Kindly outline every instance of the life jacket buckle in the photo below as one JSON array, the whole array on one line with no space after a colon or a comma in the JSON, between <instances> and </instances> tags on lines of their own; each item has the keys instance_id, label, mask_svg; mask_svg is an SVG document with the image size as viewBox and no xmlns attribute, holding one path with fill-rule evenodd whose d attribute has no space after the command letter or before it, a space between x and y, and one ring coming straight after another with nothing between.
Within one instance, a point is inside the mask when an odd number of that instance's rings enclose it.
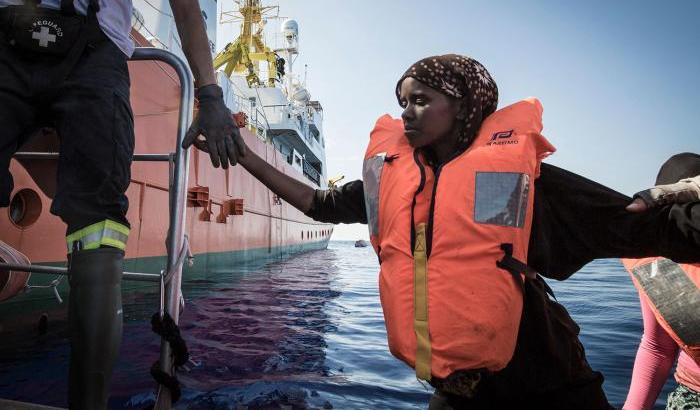
<instances>
[{"instance_id":1,"label":"life jacket buckle","mask_svg":"<svg viewBox=\"0 0 700 410\"><path fill-rule=\"evenodd\" d=\"M496 265L500 268L508 271L520 280L520 274L524 274L527 279L534 279L538 273L525 263L513 257L513 244L509 243L501 243L500 248L504 251L504 255L502 259L496 262Z\"/></svg>"}]
</instances>

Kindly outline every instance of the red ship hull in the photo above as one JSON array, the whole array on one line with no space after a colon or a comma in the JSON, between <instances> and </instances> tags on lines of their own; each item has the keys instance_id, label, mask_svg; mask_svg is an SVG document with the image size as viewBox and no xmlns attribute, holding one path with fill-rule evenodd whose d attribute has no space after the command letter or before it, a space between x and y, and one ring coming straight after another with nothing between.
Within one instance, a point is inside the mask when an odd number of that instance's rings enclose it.
<instances>
[{"instance_id":1,"label":"red ship hull","mask_svg":"<svg viewBox=\"0 0 700 410\"><path fill-rule=\"evenodd\" d=\"M326 248L334 225L315 222L281 200L240 166L225 170L212 168L208 154L194 150L190 159L186 231L198 271L214 268L225 268L228 263L280 256L305 250ZM9 211L0 212L0 239L24 254L34 263L62 263L66 258L65 225L59 218L49 213L55 175L54 160L13 160L10 167L15 183L12 197L22 192L27 219L19 223L13 220ZM131 85L131 101L135 119L136 153L168 153L174 150L177 129L179 101L179 84L174 71L164 64L155 62L130 62ZM130 205L128 213L131 229L125 257L132 262L130 268L140 267L152 272L160 263L139 264L138 260L164 260L166 253L165 242L168 226L168 187L169 171L167 162L134 162L132 166L132 181L127 193ZM241 131L248 148L284 173L313 186L303 175L289 165L285 156L244 127ZM40 141L20 150L51 151L52 143Z\"/></svg>"}]
</instances>

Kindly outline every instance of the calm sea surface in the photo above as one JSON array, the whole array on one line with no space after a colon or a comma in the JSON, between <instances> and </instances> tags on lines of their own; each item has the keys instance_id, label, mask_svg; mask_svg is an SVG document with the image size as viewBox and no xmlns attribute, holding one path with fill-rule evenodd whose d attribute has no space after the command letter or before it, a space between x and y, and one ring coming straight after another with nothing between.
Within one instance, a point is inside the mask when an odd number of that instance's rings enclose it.
<instances>
[{"instance_id":1,"label":"calm sea surface","mask_svg":"<svg viewBox=\"0 0 700 410\"><path fill-rule=\"evenodd\" d=\"M196 280L185 280L183 290L187 301L180 325L195 363L179 376L185 389L175 409L425 409L431 392L416 380L413 371L391 356L388 351L377 286L377 260L371 248L355 248L352 242L331 242L327 250L305 253L286 260L240 267L230 272L213 272ZM637 294L618 260L602 260L589 265L566 282L552 284L558 298L582 327L582 339L592 366L603 372L606 378L604 387L612 404L621 408L627 390L634 356L642 329ZM64 306L50 312L49 332L38 337L33 318L17 318L14 327L0 331L0 397L65 407L68 348ZM109 406L114 409L141 409L154 401L154 384L147 370L158 357L159 339L150 329L149 319L158 304L155 290L146 289L125 295L125 327L120 359L113 382L113 396ZM667 384L656 406L661 409L672 384Z\"/></svg>"}]
</instances>

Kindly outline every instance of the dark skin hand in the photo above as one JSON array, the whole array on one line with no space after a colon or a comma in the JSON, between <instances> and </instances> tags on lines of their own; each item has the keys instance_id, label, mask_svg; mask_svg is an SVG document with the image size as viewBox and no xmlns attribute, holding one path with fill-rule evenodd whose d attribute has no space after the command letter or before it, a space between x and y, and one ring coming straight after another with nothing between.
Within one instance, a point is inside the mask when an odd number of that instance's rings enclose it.
<instances>
[{"instance_id":1,"label":"dark skin hand","mask_svg":"<svg viewBox=\"0 0 700 410\"><path fill-rule=\"evenodd\" d=\"M193 145L202 150L209 153L213 166L227 168L229 164L236 165L240 156L245 155L245 147L230 112L224 103L220 88L216 84L216 76L214 71L211 53L198 0L170 0L170 4L181 41L183 49L195 79L195 84L198 88L198 95L200 108L183 142L183 149Z\"/></svg>"},{"instance_id":2,"label":"dark skin hand","mask_svg":"<svg viewBox=\"0 0 700 410\"><path fill-rule=\"evenodd\" d=\"M199 149L208 153L215 168L221 165L224 169L228 168L229 162L233 167L237 164L240 158L245 155L246 149L237 126L233 120L231 112L224 104L221 89L216 85L209 85L199 89L198 95L199 101L199 110L196 114L194 120L183 141L183 148L187 148L191 145L195 145ZM206 138L200 140L200 135Z\"/></svg>"}]
</instances>

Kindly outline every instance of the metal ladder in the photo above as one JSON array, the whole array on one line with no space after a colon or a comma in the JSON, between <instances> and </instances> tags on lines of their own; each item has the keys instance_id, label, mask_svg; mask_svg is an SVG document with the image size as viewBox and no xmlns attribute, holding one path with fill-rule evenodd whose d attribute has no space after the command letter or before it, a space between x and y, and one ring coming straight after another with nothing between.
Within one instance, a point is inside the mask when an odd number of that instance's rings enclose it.
<instances>
[{"instance_id":1,"label":"metal ladder","mask_svg":"<svg viewBox=\"0 0 700 410\"><path fill-rule=\"evenodd\" d=\"M173 53L162 49L146 47L137 47L129 61L160 61L169 65L176 71L181 85L178 129L175 149L173 153L159 154L134 154L133 161L155 161L170 162L169 187L169 227L167 241L167 268L159 274L124 272L123 278L127 280L157 282L161 283L160 308L161 317L165 310L178 324L181 293L182 263L182 256L186 242L185 233L186 203L189 169L189 151L181 147L186 132L192 121L194 98L193 78L188 66L182 59ZM67 268L54 267L38 265L23 265L0 263L0 269L60 275L68 275ZM161 343L160 362L162 370L172 375L173 369L170 345L162 338ZM17 152L13 157L17 159L58 159L59 153L33 152ZM155 409L171 409L171 399L169 390L161 385L158 392Z\"/></svg>"}]
</instances>

